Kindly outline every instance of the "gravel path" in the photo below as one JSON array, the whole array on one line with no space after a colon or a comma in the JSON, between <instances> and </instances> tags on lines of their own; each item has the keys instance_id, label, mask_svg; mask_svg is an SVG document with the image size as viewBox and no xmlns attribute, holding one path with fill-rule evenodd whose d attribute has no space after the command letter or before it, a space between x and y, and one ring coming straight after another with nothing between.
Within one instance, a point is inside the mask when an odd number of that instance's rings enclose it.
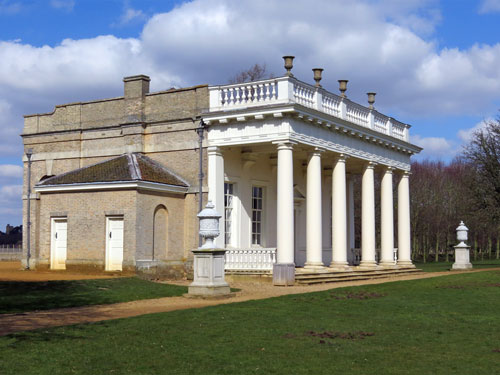
<instances>
[{"instance_id":1,"label":"gravel path","mask_svg":"<svg viewBox=\"0 0 500 375\"><path fill-rule=\"evenodd\" d=\"M377 284L396 281L421 279L456 274L451 272L436 272L422 274L402 276L382 279L324 284L306 286L274 287L269 283L247 282L232 282L230 287L242 289L231 298L217 299L200 299L180 297L169 297L105 305L99 305L38 311L14 314L0 314L0 336L16 332L43 328L101 321L169 311L210 306L252 300L262 299L284 295L312 292L350 286ZM468 272L478 272L490 270L500 270L499 268L473 270ZM188 285L187 281L178 284ZM0 275L0 280L4 278Z\"/></svg>"}]
</instances>

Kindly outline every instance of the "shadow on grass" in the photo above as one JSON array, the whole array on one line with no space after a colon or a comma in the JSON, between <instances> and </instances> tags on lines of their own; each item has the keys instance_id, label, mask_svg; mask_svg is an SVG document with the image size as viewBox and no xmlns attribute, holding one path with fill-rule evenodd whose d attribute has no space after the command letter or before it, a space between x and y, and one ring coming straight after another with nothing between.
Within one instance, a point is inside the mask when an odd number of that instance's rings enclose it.
<instances>
[{"instance_id":1,"label":"shadow on grass","mask_svg":"<svg viewBox=\"0 0 500 375\"><path fill-rule=\"evenodd\" d=\"M182 286L154 283L133 277L127 278L88 280L56 281L32 282L16 282L10 281L0 282L0 313L20 313L30 311L72 307L101 304L106 304L146 299L175 296L179 296L186 292L187 288Z\"/></svg>"}]
</instances>

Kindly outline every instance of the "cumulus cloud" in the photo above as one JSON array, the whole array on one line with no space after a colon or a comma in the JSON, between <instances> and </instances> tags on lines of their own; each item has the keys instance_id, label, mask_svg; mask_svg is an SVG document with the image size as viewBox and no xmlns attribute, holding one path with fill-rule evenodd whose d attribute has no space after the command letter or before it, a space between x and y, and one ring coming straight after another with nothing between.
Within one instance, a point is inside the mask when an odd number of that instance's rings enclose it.
<instances>
[{"instance_id":1,"label":"cumulus cloud","mask_svg":"<svg viewBox=\"0 0 500 375\"><path fill-rule=\"evenodd\" d=\"M0 177L19 178L23 176L23 171L22 167L18 165L6 164L0 164Z\"/></svg>"},{"instance_id":2,"label":"cumulus cloud","mask_svg":"<svg viewBox=\"0 0 500 375\"><path fill-rule=\"evenodd\" d=\"M22 193L22 185L5 185L0 188L0 195L2 195L3 199L9 200L14 198L20 200Z\"/></svg>"},{"instance_id":3,"label":"cumulus cloud","mask_svg":"<svg viewBox=\"0 0 500 375\"><path fill-rule=\"evenodd\" d=\"M146 20L147 18L146 14L141 10L132 8L130 7L125 7L123 12L121 16L120 17L118 24L114 24L113 26L124 26L133 22L140 22Z\"/></svg>"},{"instance_id":4,"label":"cumulus cloud","mask_svg":"<svg viewBox=\"0 0 500 375\"><path fill-rule=\"evenodd\" d=\"M457 135L459 139L463 141L465 143L469 143L471 140L474 133L486 127L487 123L491 122L495 119L491 118L488 118L478 123L474 126L468 129L465 129L459 130Z\"/></svg>"},{"instance_id":5,"label":"cumulus cloud","mask_svg":"<svg viewBox=\"0 0 500 375\"><path fill-rule=\"evenodd\" d=\"M500 12L500 0L484 0L480 2L479 10L478 10L480 14L484 14L491 13Z\"/></svg>"},{"instance_id":6,"label":"cumulus cloud","mask_svg":"<svg viewBox=\"0 0 500 375\"><path fill-rule=\"evenodd\" d=\"M468 49L441 49L433 42L432 33L441 18L438 0L388 0L368 1L317 0L313 8L307 0L295 0L284 7L280 1L260 0L196 0L181 4L167 13L157 14L147 20L140 36L136 38L120 38L110 35L78 40L66 39L57 45L37 47L14 41L0 41L0 155L22 156L22 114L50 112L56 104L122 95L122 77L141 73L151 75L152 90L203 83L217 84L224 83L238 72L257 63L265 63L270 72L280 76L284 71L281 56L292 53L296 56L294 73L300 79L313 83L311 67L325 67L322 85L332 91L337 91L337 79L349 79L348 97L365 104L367 91L377 91L377 109L405 121L405 116L464 115L487 115L495 111L500 90L500 45L475 45ZM147 18L142 11L133 9L126 2L122 20L128 22ZM0 7L15 4L10 1L0 0ZM53 4L63 4L63 0L54 0Z\"/></svg>"},{"instance_id":7,"label":"cumulus cloud","mask_svg":"<svg viewBox=\"0 0 500 375\"><path fill-rule=\"evenodd\" d=\"M411 142L423 148L423 150L418 156L419 159L443 159L447 160L451 158L456 155L459 150L454 142L445 138L441 137L422 137L418 135L411 135Z\"/></svg>"}]
</instances>

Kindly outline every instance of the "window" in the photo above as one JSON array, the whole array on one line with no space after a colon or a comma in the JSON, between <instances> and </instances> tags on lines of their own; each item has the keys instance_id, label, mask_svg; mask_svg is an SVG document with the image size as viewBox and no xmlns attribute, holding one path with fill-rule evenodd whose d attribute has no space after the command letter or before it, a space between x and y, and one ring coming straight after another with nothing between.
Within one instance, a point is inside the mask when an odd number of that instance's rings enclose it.
<instances>
[{"instance_id":1,"label":"window","mask_svg":"<svg viewBox=\"0 0 500 375\"><path fill-rule=\"evenodd\" d=\"M252 189L252 245L262 245L262 237L263 205L263 188L254 186Z\"/></svg>"},{"instance_id":2,"label":"window","mask_svg":"<svg viewBox=\"0 0 500 375\"><path fill-rule=\"evenodd\" d=\"M234 206L233 207L234 201L234 184L230 183L224 183L224 216L225 244L226 246L231 244L232 228L232 218Z\"/></svg>"}]
</instances>

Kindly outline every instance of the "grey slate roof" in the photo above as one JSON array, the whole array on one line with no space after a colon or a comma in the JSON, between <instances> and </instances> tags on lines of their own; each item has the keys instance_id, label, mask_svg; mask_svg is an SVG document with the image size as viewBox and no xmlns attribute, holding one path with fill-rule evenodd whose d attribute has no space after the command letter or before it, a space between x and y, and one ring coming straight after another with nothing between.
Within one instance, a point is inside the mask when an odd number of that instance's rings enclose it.
<instances>
[{"instance_id":1,"label":"grey slate roof","mask_svg":"<svg viewBox=\"0 0 500 375\"><path fill-rule=\"evenodd\" d=\"M75 184L113 182L127 182L144 181L185 187L189 187L189 183L181 177L150 158L139 153L129 153L99 163L47 178L36 185L41 186Z\"/></svg>"}]
</instances>

